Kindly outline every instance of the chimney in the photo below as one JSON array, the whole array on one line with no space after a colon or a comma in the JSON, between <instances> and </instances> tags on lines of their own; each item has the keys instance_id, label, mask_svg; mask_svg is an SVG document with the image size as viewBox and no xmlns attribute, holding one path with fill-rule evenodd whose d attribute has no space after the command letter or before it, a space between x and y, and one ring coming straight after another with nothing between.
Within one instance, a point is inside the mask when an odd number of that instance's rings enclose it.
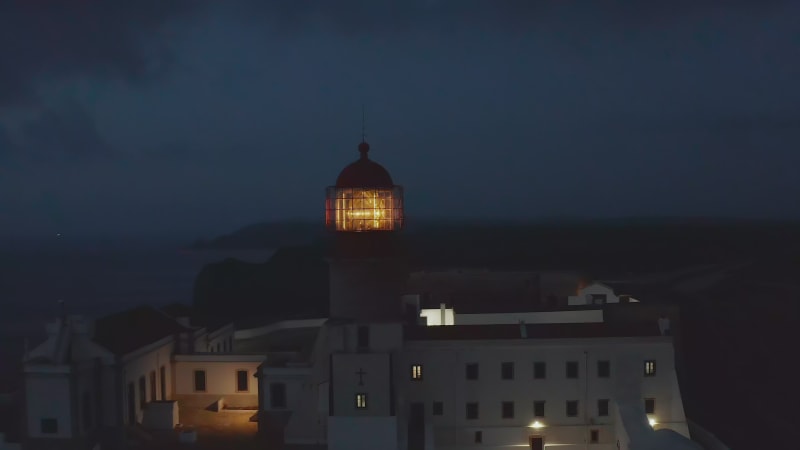
<instances>
[{"instance_id":1,"label":"chimney","mask_svg":"<svg viewBox=\"0 0 800 450\"><path fill-rule=\"evenodd\" d=\"M527 337L527 328L525 323L524 320L520 320L519 322L520 332L521 338L526 339Z\"/></svg>"},{"instance_id":2,"label":"chimney","mask_svg":"<svg viewBox=\"0 0 800 450\"><path fill-rule=\"evenodd\" d=\"M444 326L445 324L446 326L446 304L444 303L440 303L440 325Z\"/></svg>"}]
</instances>

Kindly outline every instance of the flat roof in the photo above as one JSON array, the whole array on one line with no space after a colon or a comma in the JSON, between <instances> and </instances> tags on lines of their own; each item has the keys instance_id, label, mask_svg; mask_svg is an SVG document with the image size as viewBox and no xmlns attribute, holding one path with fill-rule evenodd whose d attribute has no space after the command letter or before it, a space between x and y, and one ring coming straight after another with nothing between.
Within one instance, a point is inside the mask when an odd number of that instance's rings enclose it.
<instances>
[{"instance_id":1,"label":"flat roof","mask_svg":"<svg viewBox=\"0 0 800 450\"><path fill-rule=\"evenodd\" d=\"M623 323L570 323L548 324L520 324L474 325L430 326L407 326L404 330L404 340L497 340L520 339L578 339L601 338L636 337L651 337L662 336L656 321ZM521 327L525 328L526 338L522 337Z\"/></svg>"}]
</instances>

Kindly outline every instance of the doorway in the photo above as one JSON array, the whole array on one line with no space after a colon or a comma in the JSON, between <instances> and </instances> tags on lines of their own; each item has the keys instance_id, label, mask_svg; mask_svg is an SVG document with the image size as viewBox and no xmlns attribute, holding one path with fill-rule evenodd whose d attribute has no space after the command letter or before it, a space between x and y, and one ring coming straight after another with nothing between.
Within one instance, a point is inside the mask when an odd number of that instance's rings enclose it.
<instances>
[{"instance_id":1,"label":"doorway","mask_svg":"<svg viewBox=\"0 0 800 450\"><path fill-rule=\"evenodd\" d=\"M544 437L542 436L530 436L529 441L531 450L544 450Z\"/></svg>"},{"instance_id":2,"label":"doorway","mask_svg":"<svg viewBox=\"0 0 800 450\"><path fill-rule=\"evenodd\" d=\"M410 450L425 449L425 412L424 403L419 402L415 402L410 404L410 410L408 426L408 449Z\"/></svg>"}]
</instances>

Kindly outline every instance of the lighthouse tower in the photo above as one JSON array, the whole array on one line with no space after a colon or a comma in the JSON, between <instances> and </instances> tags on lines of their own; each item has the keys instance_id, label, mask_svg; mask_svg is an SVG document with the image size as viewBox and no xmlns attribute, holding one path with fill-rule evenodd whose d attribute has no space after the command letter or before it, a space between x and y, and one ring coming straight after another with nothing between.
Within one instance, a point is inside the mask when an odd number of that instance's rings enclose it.
<instances>
[{"instance_id":1,"label":"lighthouse tower","mask_svg":"<svg viewBox=\"0 0 800 450\"><path fill-rule=\"evenodd\" d=\"M370 145L363 140L358 147L359 159L345 167L338 176L335 185L327 188L326 209L326 227L332 234L332 246L329 253L330 275L330 318L349 319L364 322L401 321L403 310L400 298L407 278L398 254L397 233L402 229L404 219L402 187L394 184L389 172L379 164L369 159Z\"/></svg>"}]
</instances>

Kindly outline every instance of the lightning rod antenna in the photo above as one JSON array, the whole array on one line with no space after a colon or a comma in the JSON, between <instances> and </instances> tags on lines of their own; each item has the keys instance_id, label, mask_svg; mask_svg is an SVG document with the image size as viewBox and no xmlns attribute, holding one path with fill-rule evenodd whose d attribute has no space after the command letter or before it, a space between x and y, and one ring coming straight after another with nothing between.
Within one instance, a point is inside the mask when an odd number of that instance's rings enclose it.
<instances>
[{"instance_id":1,"label":"lightning rod antenna","mask_svg":"<svg viewBox=\"0 0 800 450\"><path fill-rule=\"evenodd\" d=\"M366 137L365 130L365 108L363 102L362 104L362 142L366 142L365 137Z\"/></svg>"}]
</instances>

